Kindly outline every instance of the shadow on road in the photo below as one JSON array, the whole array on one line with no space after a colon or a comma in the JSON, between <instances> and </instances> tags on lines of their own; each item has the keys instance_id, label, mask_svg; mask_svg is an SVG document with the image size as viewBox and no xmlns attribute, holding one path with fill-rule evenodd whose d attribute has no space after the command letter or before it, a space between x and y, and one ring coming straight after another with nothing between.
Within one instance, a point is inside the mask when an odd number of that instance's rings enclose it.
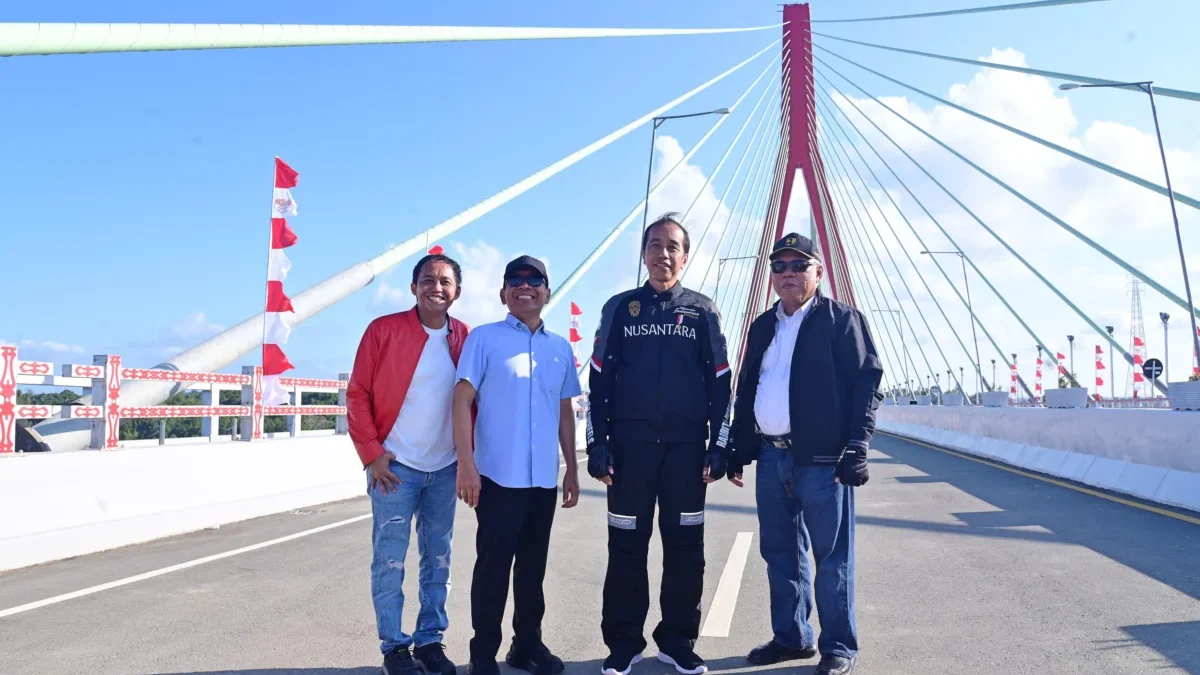
<instances>
[{"instance_id":1,"label":"shadow on road","mask_svg":"<svg viewBox=\"0 0 1200 675\"><path fill-rule=\"evenodd\" d=\"M1200 527L1186 522L1123 505L885 436L877 436L872 444L893 458L926 474L935 481L946 483L1001 510L997 512L979 512L954 514L966 527L880 518L858 517L857 523L939 531L991 537L1013 538L1079 545L1088 548L1196 599L1200 599L1200 578L1189 561L1200 559ZM1045 532L1009 529L1041 527Z\"/></svg>"},{"instance_id":2,"label":"shadow on road","mask_svg":"<svg viewBox=\"0 0 1200 675\"><path fill-rule=\"evenodd\" d=\"M1197 638L1200 637L1200 621L1123 626L1122 630L1131 636L1133 640L1151 647L1177 667L1192 675L1200 675L1200 651L1196 647ZM1119 643L1113 647L1121 647Z\"/></svg>"}]
</instances>

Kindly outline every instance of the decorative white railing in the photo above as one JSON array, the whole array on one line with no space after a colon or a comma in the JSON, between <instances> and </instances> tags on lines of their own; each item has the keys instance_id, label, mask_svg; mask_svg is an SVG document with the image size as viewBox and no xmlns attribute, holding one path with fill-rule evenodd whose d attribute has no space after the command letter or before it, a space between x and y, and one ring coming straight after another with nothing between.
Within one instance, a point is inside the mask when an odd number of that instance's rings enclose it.
<instances>
[{"instance_id":1,"label":"decorative white railing","mask_svg":"<svg viewBox=\"0 0 1200 675\"><path fill-rule=\"evenodd\" d=\"M279 383L291 389L292 405L262 406L263 387L261 366L243 366L241 374L194 372L123 367L119 355L95 355L92 364L62 364L57 376L52 362L21 360L16 346L0 346L0 456L16 451L16 420L58 418L89 420L91 425L90 449L113 449L121 446L119 428L121 419L201 418L201 437L217 440L220 417L237 417L238 440L252 441L264 438L263 422L266 416L289 416L289 436L299 434L301 417L308 415L336 415L334 434L343 434L347 432L345 397L349 374L341 374L337 380L282 377ZM121 388L124 381L185 382L184 390L200 390L202 405L121 406ZM89 405L17 404L17 385L79 387L92 396ZM338 393L338 405L300 405L303 393ZM220 405L220 392L224 390L240 390L241 400L239 405Z\"/></svg>"}]
</instances>

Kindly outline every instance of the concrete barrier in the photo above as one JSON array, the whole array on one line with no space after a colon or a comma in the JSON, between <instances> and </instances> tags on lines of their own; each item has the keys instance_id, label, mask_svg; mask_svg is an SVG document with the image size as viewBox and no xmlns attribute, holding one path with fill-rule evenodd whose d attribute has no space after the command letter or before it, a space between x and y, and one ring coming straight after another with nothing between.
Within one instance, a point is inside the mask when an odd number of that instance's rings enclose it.
<instances>
[{"instance_id":1,"label":"concrete barrier","mask_svg":"<svg viewBox=\"0 0 1200 675\"><path fill-rule=\"evenodd\" d=\"M366 478L348 437L329 435L246 443L207 443L56 454L48 452L0 458L0 538L0 570L12 569L119 547L293 509L364 495Z\"/></svg>"},{"instance_id":2,"label":"concrete barrier","mask_svg":"<svg viewBox=\"0 0 1200 675\"><path fill-rule=\"evenodd\" d=\"M1007 407L1009 404L1009 392L993 391L991 392L984 392L982 395L982 404L986 407Z\"/></svg>"},{"instance_id":3,"label":"concrete barrier","mask_svg":"<svg viewBox=\"0 0 1200 675\"><path fill-rule=\"evenodd\" d=\"M893 407L879 408L878 430L941 446L1042 473L1176 507L1200 511L1200 416L1194 413L1162 410L951 407Z\"/></svg>"}]
</instances>

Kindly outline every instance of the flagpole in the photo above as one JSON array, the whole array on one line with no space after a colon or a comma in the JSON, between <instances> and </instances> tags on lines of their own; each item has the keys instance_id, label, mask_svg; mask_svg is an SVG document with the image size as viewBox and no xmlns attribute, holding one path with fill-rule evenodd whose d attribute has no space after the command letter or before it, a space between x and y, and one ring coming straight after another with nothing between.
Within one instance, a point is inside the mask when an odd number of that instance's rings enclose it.
<instances>
[{"instance_id":1,"label":"flagpole","mask_svg":"<svg viewBox=\"0 0 1200 675\"><path fill-rule=\"evenodd\" d=\"M268 253L264 283L264 297L262 331L262 344L260 348L260 368L265 368L265 349L268 325L268 316L270 267L270 263L273 240L273 229L274 197L277 169L279 157L275 155L275 161L272 162L271 199L271 207L268 231Z\"/></svg>"}]
</instances>

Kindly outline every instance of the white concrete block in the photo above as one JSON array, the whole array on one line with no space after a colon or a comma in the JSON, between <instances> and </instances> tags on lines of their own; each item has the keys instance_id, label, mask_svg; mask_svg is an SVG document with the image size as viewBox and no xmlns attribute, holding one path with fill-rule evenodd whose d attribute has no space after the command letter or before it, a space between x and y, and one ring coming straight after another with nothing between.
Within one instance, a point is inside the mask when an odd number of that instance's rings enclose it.
<instances>
[{"instance_id":1,"label":"white concrete block","mask_svg":"<svg viewBox=\"0 0 1200 675\"><path fill-rule=\"evenodd\" d=\"M1020 468L1027 469L1032 469L1035 461L1041 448L1027 444L1020 444L1020 448L1015 459L1013 461L1014 465Z\"/></svg>"},{"instance_id":2,"label":"white concrete block","mask_svg":"<svg viewBox=\"0 0 1200 675\"><path fill-rule=\"evenodd\" d=\"M1147 499L1152 498L1157 491L1168 471L1164 468L1134 463L1128 463L1118 478L1113 488L1117 491Z\"/></svg>"},{"instance_id":3,"label":"white concrete block","mask_svg":"<svg viewBox=\"0 0 1200 675\"><path fill-rule=\"evenodd\" d=\"M1168 505L1200 512L1200 473L1187 472L1169 469L1153 496L1153 500Z\"/></svg>"},{"instance_id":4,"label":"white concrete block","mask_svg":"<svg viewBox=\"0 0 1200 675\"><path fill-rule=\"evenodd\" d=\"M361 465L347 436L296 437L252 443L199 443L135 448L104 452L52 453L5 458L0 464L0 513L20 513L22 517L0 519L0 571L110 549L232 522L365 494L365 481Z\"/></svg>"},{"instance_id":5,"label":"white concrete block","mask_svg":"<svg viewBox=\"0 0 1200 675\"><path fill-rule=\"evenodd\" d=\"M1022 466L1019 459L1026 447L1022 444L1004 441L997 446L997 456L999 460L1018 467Z\"/></svg>"},{"instance_id":6,"label":"white concrete block","mask_svg":"<svg viewBox=\"0 0 1200 675\"><path fill-rule=\"evenodd\" d=\"M1059 467L1058 471L1058 475L1069 480L1078 482L1082 482L1087 472L1096 458L1095 456L1072 452L1067 452L1063 462Z\"/></svg>"},{"instance_id":7,"label":"white concrete block","mask_svg":"<svg viewBox=\"0 0 1200 675\"><path fill-rule=\"evenodd\" d=\"M1036 446L1029 446L1029 461L1026 468L1042 473L1056 476L1060 475L1060 468L1068 456L1066 451Z\"/></svg>"},{"instance_id":8,"label":"white concrete block","mask_svg":"<svg viewBox=\"0 0 1200 675\"><path fill-rule=\"evenodd\" d=\"M1081 481L1086 484L1105 489L1114 489L1118 479L1128 462L1100 457L1096 457Z\"/></svg>"}]
</instances>

